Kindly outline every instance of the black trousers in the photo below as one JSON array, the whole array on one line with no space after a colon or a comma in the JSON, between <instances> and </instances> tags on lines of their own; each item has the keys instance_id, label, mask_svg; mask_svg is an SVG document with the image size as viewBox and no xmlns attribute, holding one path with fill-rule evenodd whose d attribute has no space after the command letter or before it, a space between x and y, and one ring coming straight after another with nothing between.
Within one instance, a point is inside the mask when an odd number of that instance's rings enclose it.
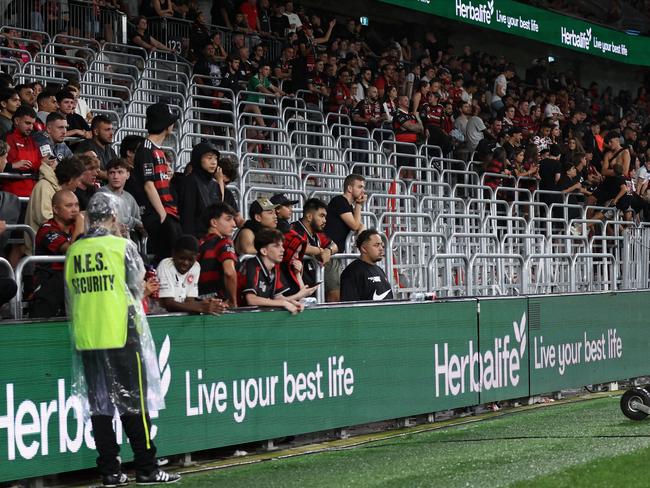
<instances>
[{"instance_id":1,"label":"black trousers","mask_svg":"<svg viewBox=\"0 0 650 488\"><path fill-rule=\"evenodd\" d=\"M37 281L37 288L32 299L29 304L29 310L30 318L50 318L65 315L65 303L64 288L63 271L54 270L49 272L37 272L36 283Z\"/></svg>"},{"instance_id":2,"label":"black trousers","mask_svg":"<svg viewBox=\"0 0 650 488\"><path fill-rule=\"evenodd\" d=\"M166 216L165 220L161 223L157 214L151 214L143 217L143 224L149 236L148 245L148 250L155 255L155 260L156 264L163 259L171 256L173 247L177 239L182 233L182 229L179 220L169 215Z\"/></svg>"},{"instance_id":3,"label":"black trousers","mask_svg":"<svg viewBox=\"0 0 650 488\"><path fill-rule=\"evenodd\" d=\"M150 475L156 468L156 448L150 437L151 424L146 405L146 376L137 334L133 329L129 329L129 335L125 347L118 349L83 351L82 357L88 390L88 397L91 413L91 419L96 447L98 452L97 465L102 475L116 474L120 469L120 463L118 457L120 451L112 423L113 415L106 415L113 407L117 409L134 454L134 463L137 474Z\"/></svg>"},{"instance_id":4,"label":"black trousers","mask_svg":"<svg viewBox=\"0 0 650 488\"><path fill-rule=\"evenodd\" d=\"M16 283L13 279L9 278L0 278L0 306L8 302L16 295L17 291L17 287Z\"/></svg>"}]
</instances>

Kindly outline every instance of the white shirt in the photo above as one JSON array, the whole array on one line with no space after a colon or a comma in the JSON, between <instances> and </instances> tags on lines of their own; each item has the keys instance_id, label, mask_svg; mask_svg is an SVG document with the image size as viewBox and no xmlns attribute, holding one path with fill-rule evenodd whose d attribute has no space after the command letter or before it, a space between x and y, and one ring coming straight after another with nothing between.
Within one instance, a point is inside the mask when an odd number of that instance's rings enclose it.
<instances>
[{"instance_id":1,"label":"white shirt","mask_svg":"<svg viewBox=\"0 0 650 488\"><path fill-rule=\"evenodd\" d=\"M638 171L638 173L637 180L650 181L650 170L649 172L645 165L642 165Z\"/></svg>"},{"instance_id":2,"label":"white shirt","mask_svg":"<svg viewBox=\"0 0 650 488\"><path fill-rule=\"evenodd\" d=\"M562 113L559 107L556 105L548 103L545 107L544 114L545 117L553 117L556 115L562 116Z\"/></svg>"},{"instance_id":3,"label":"white shirt","mask_svg":"<svg viewBox=\"0 0 650 488\"><path fill-rule=\"evenodd\" d=\"M85 120L90 111L89 107L86 101L80 98L78 99L77 100L77 105L75 109L75 113L82 116Z\"/></svg>"},{"instance_id":4,"label":"white shirt","mask_svg":"<svg viewBox=\"0 0 650 488\"><path fill-rule=\"evenodd\" d=\"M186 298L190 297L194 298L198 297L198 284L200 273L200 266L197 261L186 274L182 275L177 271L172 258L165 258L159 264L157 270L157 275L160 282L159 298L172 298L177 302L183 303Z\"/></svg>"},{"instance_id":5,"label":"white shirt","mask_svg":"<svg viewBox=\"0 0 650 488\"><path fill-rule=\"evenodd\" d=\"M503 100L498 94L501 90L505 95L507 87L507 80L504 74L500 74L495 80L493 90L492 102L499 101Z\"/></svg>"},{"instance_id":6,"label":"white shirt","mask_svg":"<svg viewBox=\"0 0 650 488\"><path fill-rule=\"evenodd\" d=\"M481 140L482 140L484 136L483 132L486 128L482 119L478 116L473 116L468 120L466 127L466 139L468 146L471 151L475 150Z\"/></svg>"}]
</instances>

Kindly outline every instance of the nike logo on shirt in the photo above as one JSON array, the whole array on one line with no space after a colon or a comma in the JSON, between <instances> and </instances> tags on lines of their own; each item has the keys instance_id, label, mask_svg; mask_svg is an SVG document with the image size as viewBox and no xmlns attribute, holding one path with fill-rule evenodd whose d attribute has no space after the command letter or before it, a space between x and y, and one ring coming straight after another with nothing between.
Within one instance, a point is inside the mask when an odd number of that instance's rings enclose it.
<instances>
[{"instance_id":1,"label":"nike logo on shirt","mask_svg":"<svg viewBox=\"0 0 650 488\"><path fill-rule=\"evenodd\" d=\"M375 290L373 293L373 301L380 301L384 299L391 291L390 289L385 292L381 294L377 294L377 293Z\"/></svg>"}]
</instances>

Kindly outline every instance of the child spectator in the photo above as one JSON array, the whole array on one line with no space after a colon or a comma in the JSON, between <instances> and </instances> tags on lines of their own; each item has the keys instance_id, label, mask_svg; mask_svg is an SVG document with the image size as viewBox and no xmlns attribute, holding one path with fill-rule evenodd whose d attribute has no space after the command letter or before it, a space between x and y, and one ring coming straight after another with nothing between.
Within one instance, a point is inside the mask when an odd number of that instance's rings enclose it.
<instances>
[{"instance_id":1,"label":"child spectator","mask_svg":"<svg viewBox=\"0 0 650 488\"><path fill-rule=\"evenodd\" d=\"M199 246L197 239L190 235L180 235L173 245L172 257L163 259L158 265L157 274L160 283L159 296L161 305L169 312L178 312L201 313L216 315L227 309L227 305L220 299L212 298L202 301L198 301L198 286L200 274L200 266L197 261Z\"/></svg>"},{"instance_id":2,"label":"child spectator","mask_svg":"<svg viewBox=\"0 0 650 488\"><path fill-rule=\"evenodd\" d=\"M289 200L287 196L283 193L277 193L272 196L270 200L276 206L277 224L277 228L284 234L290 231L290 223L293 213L293 206L300 202L297 200Z\"/></svg>"},{"instance_id":3,"label":"child spectator","mask_svg":"<svg viewBox=\"0 0 650 488\"><path fill-rule=\"evenodd\" d=\"M199 242L199 261L201 268L201 273L199 281L199 292L201 296L214 296L228 302L233 307L237 307L237 273L236 269L238 261L231 236L236 226L234 218L236 212L229 205L222 203L216 203L209 206L204 213L204 218L208 230L206 235Z\"/></svg>"},{"instance_id":4,"label":"child spectator","mask_svg":"<svg viewBox=\"0 0 650 488\"><path fill-rule=\"evenodd\" d=\"M304 311L304 306L298 300L313 293L317 287L307 287L292 296L286 297L282 295L290 289L282 276L280 265L284 254L282 233L276 229L263 229L255 237L254 245L257 252L255 257L247 260L242 264L239 277L243 304L251 306L283 308L293 314Z\"/></svg>"}]
</instances>

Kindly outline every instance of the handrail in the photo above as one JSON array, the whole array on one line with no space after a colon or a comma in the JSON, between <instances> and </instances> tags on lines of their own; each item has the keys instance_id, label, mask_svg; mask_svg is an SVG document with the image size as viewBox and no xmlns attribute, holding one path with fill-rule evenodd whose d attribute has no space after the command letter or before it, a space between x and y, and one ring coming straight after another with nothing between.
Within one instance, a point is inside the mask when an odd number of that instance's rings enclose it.
<instances>
[{"instance_id":1,"label":"handrail","mask_svg":"<svg viewBox=\"0 0 650 488\"><path fill-rule=\"evenodd\" d=\"M54 263L63 263L65 260L65 256L26 256L21 259L15 269L15 279L17 287L17 293L11 303L12 303L15 318L19 319L23 318L22 308L23 290L23 273L26 266L33 263L39 263L43 264Z\"/></svg>"}]
</instances>

